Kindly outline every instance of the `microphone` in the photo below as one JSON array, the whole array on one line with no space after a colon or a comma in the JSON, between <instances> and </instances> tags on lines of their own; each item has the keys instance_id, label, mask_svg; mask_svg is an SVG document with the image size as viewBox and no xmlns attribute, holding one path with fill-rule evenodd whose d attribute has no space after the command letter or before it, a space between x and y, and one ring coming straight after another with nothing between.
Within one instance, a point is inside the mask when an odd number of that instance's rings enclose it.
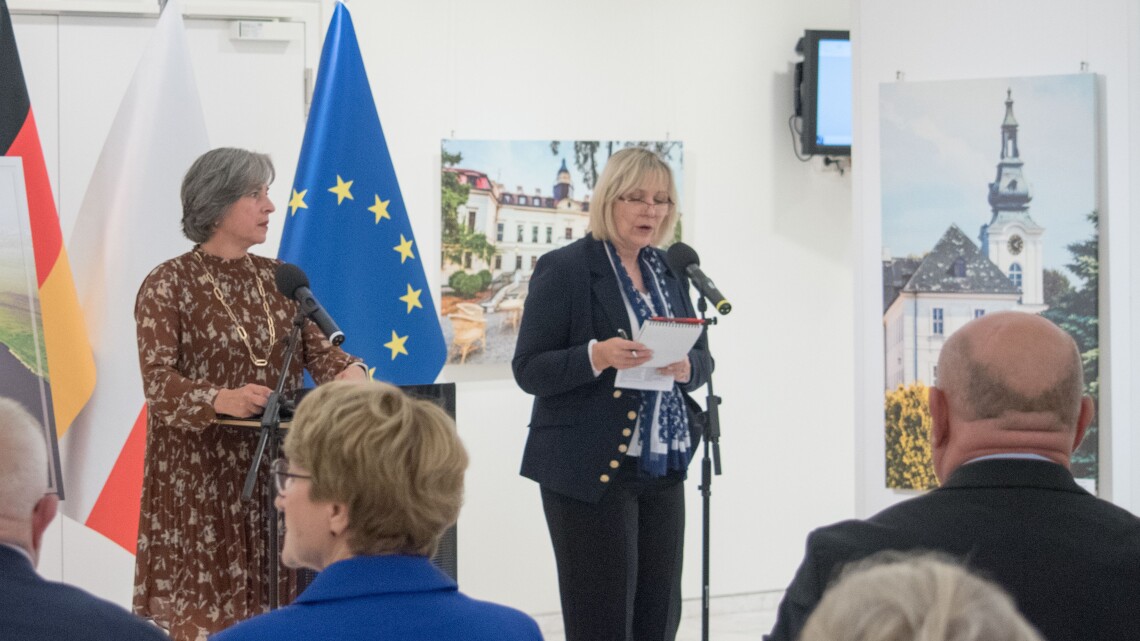
<instances>
[{"instance_id":1,"label":"microphone","mask_svg":"<svg viewBox=\"0 0 1140 641\"><path fill-rule=\"evenodd\" d=\"M670 268L674 273L687 275L703 297L710 301L719 314L726 315L731 311L732 307L710 278L699 268L699 258L695 250L685 243L677 242L669 247L666 253L666 260Z\"/></svg>"},{"instance_id":2,"label":"microphone","mask_svg":"<svg viewBox=\"0 0 1140 641\"><path fill-rule=\"evenodd\" d=\"M322 332L335 347L345 341L345 336L331 317L315 297L309 287L309 281L306 275L298 266L288 263L283 263L277 267L275 274L275 281L279 292L288 297L297 301L303 313L316 323Z\"/></svg>"}]
</instances>

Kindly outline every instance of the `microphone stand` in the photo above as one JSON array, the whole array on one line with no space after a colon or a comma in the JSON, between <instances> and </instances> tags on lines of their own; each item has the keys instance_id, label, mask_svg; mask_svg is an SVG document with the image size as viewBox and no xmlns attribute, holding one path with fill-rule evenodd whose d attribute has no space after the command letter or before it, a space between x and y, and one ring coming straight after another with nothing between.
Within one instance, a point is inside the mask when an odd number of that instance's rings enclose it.
<instances>
[{"instance_id":1,"label":"microphone stand","mask_svg":"<svg viewBox=\"0 0 1140 641\"><path fill-rule=\"evenodd\" d=\"M702 416L701 421L705 429L701 470L701 486L703 514L702 549L702 641L709 641L710 604L710 573L711 489L712 477L714 470L716 475L722 475L719 441L720 436L719 407L721 400L714 392L712 372L710 372L707 384L706 409ZM704 295L698 297L697 305L702 322L707 326L717 325L717 318L706 319L707 304ZM706 349L711 350L708 346L708 332L706 331Z\"/></svg>"},{"instance_id":2,"label":"microphone stand","mask_svg":"<svg viewBox=\"0 0 1140 641\"><path fill-rule=\"evenodd\" d=\"M294 317L282 368L280 372L275 390L269 396L260 421L260 437L246 479L242 495L243 502L251 500L260 465L268 445L270 461L276 460L279 455L280 441L280 415L283 389L294 354L299 343L306 316L299 305L298 310ZM269 479L264 496L264 509L267 519L269 579L269 610L276 610L279 606L279 578L278 517L274 504L276 488L274 479Z\"/></svg>"}]
</instances>

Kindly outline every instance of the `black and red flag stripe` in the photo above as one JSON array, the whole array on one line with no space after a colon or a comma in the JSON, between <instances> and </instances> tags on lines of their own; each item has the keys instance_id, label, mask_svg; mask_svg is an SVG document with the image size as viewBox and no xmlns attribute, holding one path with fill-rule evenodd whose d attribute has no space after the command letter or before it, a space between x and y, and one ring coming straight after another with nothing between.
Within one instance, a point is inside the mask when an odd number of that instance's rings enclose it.
<instances>
[{"instance_id":1,"label":"black and red flag stripe","mask_svg":"<svg viewBox=\"0 0 1140 641\"><path fill-rule=\"evenodd\" d=\"M17 48L10 15L6 0L0 0L0 149L4 156L22 157L34 246L38 285L42 288L58 257L62 241L57 214L36 125Z\"/></svg>"},{"instance_id":2,"label":"black and red flag stripe","mask_svg":"<svg viewBox=\"0 0 1140 641\"><path fill-rule=\"evenodd\" d=\"M7 0L0 0L0 150L4 157L21 157L23 168L45 348L47 358L46 371L41 373L46 384L50 379L50 404L53 410L46 423L55 427L54 433L60 437L65 434L93 391L95 379L94 362L65 249L63 245L59 219L17 47ZM57 491L62 495L62 487L55 487Z\"/></svg>"}]
</instances>

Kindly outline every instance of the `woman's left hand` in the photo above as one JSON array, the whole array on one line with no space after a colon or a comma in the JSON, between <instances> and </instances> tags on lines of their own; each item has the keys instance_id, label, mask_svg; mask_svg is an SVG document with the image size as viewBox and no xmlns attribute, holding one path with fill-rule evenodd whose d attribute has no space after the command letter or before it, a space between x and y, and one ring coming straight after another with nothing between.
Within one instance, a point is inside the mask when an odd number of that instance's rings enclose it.
<instances>
[{"instance_id":1,"label":"woman's left hand","mask_svg":"<svg viewBox=\"0 0 1140 641\"><path fill-rule=\"evenodd\" d=\"M365 368L356 363L351 364L335 376L335 380L364 380L368 378Z\"/></svg>"},{"instance_id":2,"label":"woman's left hand","mask_svg":"<svg viewBox=\"0 0 1140 641\"><path fill-rule=\"evenodd\" d=\"M657 369L658 374L668 375L672 376L677 383L686 383L690 380L691 374L691 365L688 357L666 366Z\"/></svg>"}]
</instances>

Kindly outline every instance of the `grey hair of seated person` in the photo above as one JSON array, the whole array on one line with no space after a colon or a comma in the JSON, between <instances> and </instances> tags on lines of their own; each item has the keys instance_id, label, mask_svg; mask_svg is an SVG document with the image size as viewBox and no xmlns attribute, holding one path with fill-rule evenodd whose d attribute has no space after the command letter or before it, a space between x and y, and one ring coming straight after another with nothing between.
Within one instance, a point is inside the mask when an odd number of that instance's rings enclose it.
<instances>
[{"instance_id":1,"label":"grey hair of seated person","mask_svg":"<svg viewBox=\"0 0 1140 641\"><path fill-rule=\"evenodd\" d=\"M48 461L44 435L37 420L18 403L12 399L0 397L0 519L10 519L21 522L29 519L37 502L47 490Z\"/></svg>"},{"instance_id":2,"label":"grey hair of seated person","mask_svg":"<svg viewBox=\"0 0 1140 641\"><path fill-rule=\"evenodd\" d=\"M838 579L827 591L805 625L799 641L1043 641L1042 637L1023 617L1008 594L999 586L972 573L952 558L932 553L914 554L889 552L879 554L846 566Z\"/></svg>"}]
</instances>

